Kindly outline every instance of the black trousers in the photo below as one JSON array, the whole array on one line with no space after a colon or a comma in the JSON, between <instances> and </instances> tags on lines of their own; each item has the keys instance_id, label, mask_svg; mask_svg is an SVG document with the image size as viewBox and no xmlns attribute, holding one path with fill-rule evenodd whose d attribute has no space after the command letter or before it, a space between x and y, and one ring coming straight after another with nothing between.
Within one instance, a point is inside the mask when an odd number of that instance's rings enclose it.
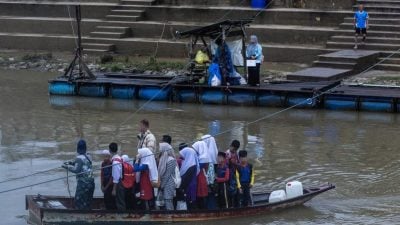
<instances>
[{"instance_id":1,"label":"black trousers","mask_svg":"<svg viewBox=\"0 0 400 225\"><path fill-rule=\"evenodd\" d=\"M126 191L122 184L122 182L120 182L117 184L116 195L116 205L118 210L126 210L126 204L125 193Z\"/></svg>"},{"instance_id":2,"label":"black trousers","mask_svg":"<svg viewBox=\"0 0 400 225\"><path fill-rule=\"evenodd\" d=\"M251 203L250 188L250 184L246 183L247 184L241 184L242 191L243 191L241 195L241 205L242 207L246 207Z\"/></svg>"},{"instance_id":3,"label":"black trousers","mask_svg":"<svg viewBox=\"0 0 400 225\"><path fill-rule=\"evenodd\" d=\"M112 196L112 193L113 187L111 184L109 188L105 190L104 195L104 200L105 208L108 210L113 210L117 209L116 206L116 201L114 196Z\"/></svg>"},{"instance_id":4,"label":"black trousers","mask_svg":"<svg viewBox=\"0 0 400 225\"><path fill-rule=\"evenodd\" d=\"M260 63L257 63L255 67L248 67L248 84L251 86L255 86L260 84Z\"/></svg>"}]
</instances>

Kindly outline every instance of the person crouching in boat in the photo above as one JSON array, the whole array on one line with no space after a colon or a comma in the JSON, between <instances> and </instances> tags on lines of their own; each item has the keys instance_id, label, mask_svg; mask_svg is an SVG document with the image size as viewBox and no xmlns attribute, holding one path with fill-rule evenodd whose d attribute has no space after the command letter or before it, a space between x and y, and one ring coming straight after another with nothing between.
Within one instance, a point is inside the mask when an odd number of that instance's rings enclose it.
<instances>
[{"instance_id":1,"label":"person crouching in boat","mask_svg":"<svg viewBox=\"0 0 400 225\"><path fill-rule=\"evenodd\" d=\"M164 200L166 210L175 210L174 206L173 199L175 195L176 185L174 180L175 174L175 169L177 166L177 162L175 156L174 151L171 145L165 142L159 144L160 157L159 158L158 173L161 179L160 184L160 189L158 194L162 197L160 199Z\"/></svg>"},{"instance_id":2,"label":"person crouching in boat","mask_svg":"<svg viewBox=\"0 0 400 225\"><path fill-rule=\"evenodd\" d=\"M219 152L218 155L218 164L216 172L217 176L216 177L216 182L218 185L218 204L221 209L230 207L229 206L228 201L228 195L227 191L229 183L230 175L230 171L228 166L226 163L226 154L223 152Z\"/></svg>"},{"instance_id":3,"label":"person crouching in boat","mask_svg":"<svg viewBox=\"0 0 400 225\"><path fill-rule=\"evenodd\" d=\"M101 189L104 195L104 200L105 208L108 210L112 210L116 209L115 199L112 195L113 186L112 171L112 166L111 155L109 150L103 150L102 154L104 158L104 159L101 165L101 174L100 179Z\"/></svg>"},{"instance_id":4,"label":"person crouching in boat","mask_svg":"<svg viewBox=\"0 0 400 225\"><path fill-rule=\"evenodd\" d=\"M196 151L199 158L200 172L197 177L197 190L196 199L198 206L199 209L203 209L207 208L208 187L207 178L206 174L207 174L210 159L208 151L208 147L206 143L202 140L195 142L192 147Z\"/></svg>"},{"instance_id":5,"label":"person crouching in boat","mask_svg":"<svg viewBox=\"0 0 400 225\"><path fill-rule=\"evenodd\" d=\"M188 147L187 144L183 143L179 145L180 155L182 159L180 170L181 180L181 184L177 194L177 201L185 200L187 204L188 209L192 209L196 208L195 204L197 195L197 177L200 171L200 167L198 157L196 151L192 148Z\"/></svg>"},{"instance_id":6,"label":"person crouching in boat","mask_svg":"<svg viewBox=\"0 0 400 225\"><path fill-rule=\"evenodd\" d=\"M140 183L140 198L143 202L146 210L150 210L150 201L154 200L154 195L153 188L159 181L158 171L154 154L149 148L140 148L134 165L134 169L137 173L138 171L136 181Z\"/></svg>"},{"instance_id":7,"label":"person crouching in boat","mask_svg":"<svg viewBox=\"0 0 400 225\"><path fill-rule=\"evenodd\" d=\"M254 169L252 165L253 164L248 163L247 155L247 151L245 150L241 150L243 151L239 151L239 155L240 163L237 168L236 176L237 180L238 188L240 192L241 198L241 206L243 207L247 207L251 202L251 196L250 189L253 187L255 178L254 177Z\"/></svg>"},{"instance_id":8,"label":"person crouching in boat","mask_svg":"<svg viewBox=\"0 0 400 225\"><path fill-rule=\"evenodd\" d=\"M77 145L77 152L78 154L74 161L63 165L63 168L67 169L71 172L76 174L77 184L75 195L74 203L76 209L90 209L94 191L95 187L92 168L92 161L90 157L86 152L87 149L85 140L80 140Z\"/></svg>"}]
</instances>

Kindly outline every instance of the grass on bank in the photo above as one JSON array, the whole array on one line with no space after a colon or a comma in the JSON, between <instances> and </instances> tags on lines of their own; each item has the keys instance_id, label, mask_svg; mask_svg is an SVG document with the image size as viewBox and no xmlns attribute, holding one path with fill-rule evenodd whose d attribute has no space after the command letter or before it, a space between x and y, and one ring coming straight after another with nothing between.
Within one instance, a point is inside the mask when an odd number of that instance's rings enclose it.
<instances>
[{"instance_id":1,"label":"grass on bank","mask_svg":"<svg viewBox=\"0 0 400 225\"><path fill-rule=\"evenodd\" d=\"M184 60L162 59L157 59L153 57L141 57L121 56L117 56L105 55L100 57L98 63L102 67L106 68L114 72L121 71L125 69L133 68L140 71L156 71L158 72L168 70L183 70L187 64Z\"/></svg>"}]
</instances>

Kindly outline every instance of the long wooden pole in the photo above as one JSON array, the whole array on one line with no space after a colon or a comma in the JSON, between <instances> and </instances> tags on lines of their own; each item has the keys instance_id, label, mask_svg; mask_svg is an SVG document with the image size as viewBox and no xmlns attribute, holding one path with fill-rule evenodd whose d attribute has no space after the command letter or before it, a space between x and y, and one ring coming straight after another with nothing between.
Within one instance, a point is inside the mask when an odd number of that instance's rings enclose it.
<instances>
[{"instance_id":1,"label":"long wooden pole","mask_svg":"<svg viewBox=\"0 0 400 225\"><path fill-rule=\"evenodd\" d=\"M76 16L77 24L78 42L78 47L77 52L78 50L78 63L79 75L81 76L83 75L82 68L82 63L83 65L82 58L82 50L81 33L81 7L82 6L78 5L76 7Z\"/></svg>"}]
</instances>

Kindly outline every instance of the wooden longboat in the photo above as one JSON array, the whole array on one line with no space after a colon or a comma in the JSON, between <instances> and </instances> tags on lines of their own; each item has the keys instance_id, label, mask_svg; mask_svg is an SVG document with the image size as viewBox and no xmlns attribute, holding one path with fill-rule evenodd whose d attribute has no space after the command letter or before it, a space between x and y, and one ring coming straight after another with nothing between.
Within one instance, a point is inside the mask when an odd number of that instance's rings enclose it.
<instances>
[{"instance_id":1,"label":"wooden longboat","mask_svg":"<svg viewBox=\"0 0 400 225\"><path fill-rule=\"evenodd\" d=\"M253 193L253 206L241 208L235 208L216 210L169 211L162 210L140 211L112 211L103 209L103 198L94 198L92 210L79 210L73 209L73 199L66 197L38 195L37 196L29 195L26 196L26 209L29 210L29 218L28 223L36 225L84 225L88 224L115 225L138 224L164 223L206 221L211 220L228 219L268 214L276 210L280 210L301 205L316 196L336 187L331 184L326 184L318 187L304 188L303 195L289 199L280 202L270 203L268 201L270 193Z\"/></svg>"}]
</instances>

